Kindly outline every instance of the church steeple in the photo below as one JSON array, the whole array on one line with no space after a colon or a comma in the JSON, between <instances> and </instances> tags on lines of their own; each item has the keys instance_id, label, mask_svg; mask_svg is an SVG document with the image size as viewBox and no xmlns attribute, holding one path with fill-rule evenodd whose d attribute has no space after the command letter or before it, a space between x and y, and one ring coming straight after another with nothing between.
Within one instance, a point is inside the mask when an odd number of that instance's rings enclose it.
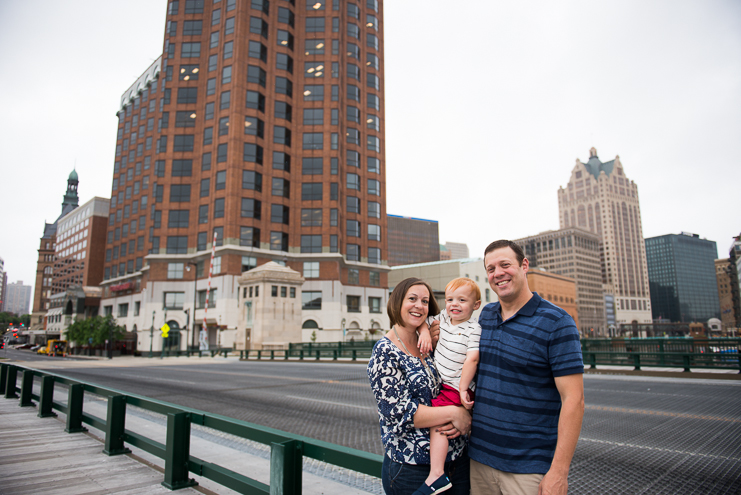
<instances>
[{"instance_id":1,"label":"church steeple","mask_svg":"<svg viewBox=\"0 0 741 495\"><path fill-rule=\"evenodd\" d=\"M63 214L76 208L79 204L79 200L77 191L78 185L78 176L75 170L73 169L69 176L67 189L63 199L62 208L62 212Z\"/></svg>"}]
</instances>

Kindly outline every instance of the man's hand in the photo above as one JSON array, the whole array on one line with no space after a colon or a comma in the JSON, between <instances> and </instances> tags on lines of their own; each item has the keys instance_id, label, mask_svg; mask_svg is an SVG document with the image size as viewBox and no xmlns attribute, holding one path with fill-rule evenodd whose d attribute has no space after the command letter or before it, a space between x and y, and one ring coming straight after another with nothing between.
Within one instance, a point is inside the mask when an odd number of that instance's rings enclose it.
<instances>
[{"instance_id":1,"label":"man's hand","mask_svg":"<svg viewBox=\"0 0 741 495\"><path fill-rule=\"evenodd\" d=\"M538 495L566 495L568 490L568 472L564 473L559 473L550 469L544 476L539 485Z\"/></svg>"},{"instance_id":2,"label":"man's hand","mask_svg":"<svg viewBox=\"0 0 741 495\"><path fill-rule=\"evenodd\" d=\"M440 330L440 325L439 321L435 320L430 324L429 330L431 338L432 345L434 348L437 344L439 338Z\"/></svg>"}]
</instances>

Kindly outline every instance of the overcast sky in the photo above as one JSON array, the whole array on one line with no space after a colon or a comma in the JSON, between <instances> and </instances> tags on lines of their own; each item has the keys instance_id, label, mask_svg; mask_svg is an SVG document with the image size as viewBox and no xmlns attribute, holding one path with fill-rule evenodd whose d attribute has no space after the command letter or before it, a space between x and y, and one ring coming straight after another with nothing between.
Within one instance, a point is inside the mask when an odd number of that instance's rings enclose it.
<instances>
[{"instance_id":1,"label":"overcast sky","mask_svg":"<svg viewBox=\"0 0 741 495\"><path fill-rule=\"evenodd\" d=\"M585 162L593 145L604 162L620 156L626 175L638 184L644 237L688 231L717 242L720 257L726 257L733 236L741 233L741 166L741 2L733 0L601 1L491 1L386 0L385 11L387 211L391 214L438 220L441 241L464 242L477 257L492 239L516 238L558 228L557 187L566 185L577 157ZM0 125L0 162L4 205L0 219L0 257L4 258L8 280L34 284L37 251L45 220L52 223L60 213L68 175L76 166L81 204L95 196L110 197L119 97L161 53L165 20L166 0L129 0L123 3L94 0L0 1L0 89L4 110Z\"/></svg>"}]
</instances>

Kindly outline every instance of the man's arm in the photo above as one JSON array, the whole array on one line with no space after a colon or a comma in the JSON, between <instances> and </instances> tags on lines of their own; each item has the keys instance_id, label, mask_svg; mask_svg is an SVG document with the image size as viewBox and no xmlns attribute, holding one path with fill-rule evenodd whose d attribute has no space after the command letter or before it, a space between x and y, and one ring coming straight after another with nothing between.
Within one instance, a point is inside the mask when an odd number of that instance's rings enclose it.
<instances>
[{"instance_id":1,"label":"man's arm","mask_svg":"<svg viewBox=\"0 0 741 495\"><path fill-rule=\"evenodd\" d=\"M583 375L579 373L555 378L555 383L561 397L562 404L558 426L558 438L553 460L550 468L540 483L538 495L566 495L568 490L568 474L571 462L578 440L581 428L584 411L584 398Z\"/></svg>"}]
</instances>

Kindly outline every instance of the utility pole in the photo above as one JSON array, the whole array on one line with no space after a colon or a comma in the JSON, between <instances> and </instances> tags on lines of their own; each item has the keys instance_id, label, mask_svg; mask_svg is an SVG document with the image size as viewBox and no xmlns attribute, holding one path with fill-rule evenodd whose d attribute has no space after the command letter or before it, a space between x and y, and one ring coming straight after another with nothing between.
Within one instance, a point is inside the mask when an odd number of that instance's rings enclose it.
<instances>
[{"instance_id":1,"label":"utility pole","mask_svg":"<svg viewBox=\"0 0 741 495\"><path fill-rule=\"evenodd\" d=\"M150 331L150 347L149 358L153 357L152 356L153 350L153 335L154 323L155 315L156 311L153 311L152 320L152 325Z\"/></svg>"}]
</instances>

